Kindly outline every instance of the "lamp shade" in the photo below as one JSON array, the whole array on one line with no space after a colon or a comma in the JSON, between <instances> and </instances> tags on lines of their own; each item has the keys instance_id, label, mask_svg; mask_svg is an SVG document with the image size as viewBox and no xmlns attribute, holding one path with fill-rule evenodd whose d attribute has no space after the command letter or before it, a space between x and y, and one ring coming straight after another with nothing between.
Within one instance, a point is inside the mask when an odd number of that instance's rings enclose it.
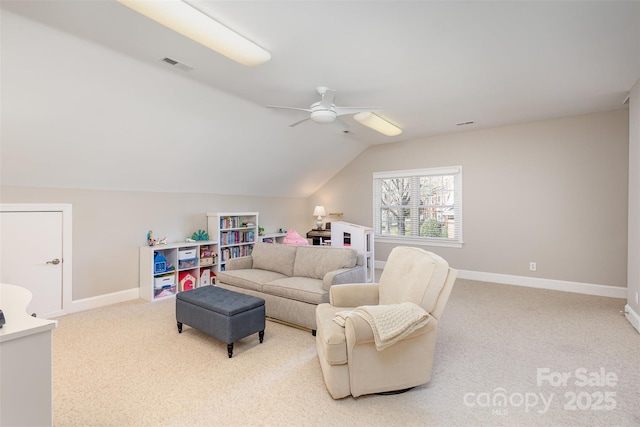
<instances>
[{"instance_id":1,"label":"lamp shade","mask_svg":"<svg viewBox=\"0 0 640 427\"><path fill-rule=\"evenodd\" d=\"M314 213L313 211L313 216L321 217L326 216L326 211L324 206L318 205L320 206L315 206Z\"/></svg>"},{"instance_id":2,"label":"lamp shade","mask_svg":"<svg viewBox=\"0 0 640 427\"><path fill-rule=\"evenodd\" d=\"M387 136L396 136L402 133L402 129L394 125L386 120L375 114L371 112L361 112L354 115L354 119L364 125L374 130Z\"/></svg>"}]
</instances>

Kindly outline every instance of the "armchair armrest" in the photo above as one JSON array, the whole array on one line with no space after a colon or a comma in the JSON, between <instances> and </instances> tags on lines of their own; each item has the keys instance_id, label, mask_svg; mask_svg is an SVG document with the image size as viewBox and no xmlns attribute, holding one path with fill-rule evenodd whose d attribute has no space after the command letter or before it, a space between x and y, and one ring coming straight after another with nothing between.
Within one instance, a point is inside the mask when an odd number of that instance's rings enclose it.
<instances>
[{"instance_id":1,"label":"armchair armrest","mask_svg":"<svg viewBox=\"0 0 640 427\"><path fill-rule=\"evenodd\" d=\"M252 267L252 256L247 256L245 257L233 258L226 261L226 270L230 270L251 269Z\"/></svg>"},{"instance_id":2,"label":"armchair armrest","mask_svg":"<svg viewBox=\"0 0 640 427\"><path fill-rule=\"evenodd\" d=\"M345 333L350 347L353 348L354 346L368 343L375 344L374 332L368 322L359 316L351 316L346 320L345 327ZM411 333L398 341L395 345L399 344L403 341L412 339L432 332L436 330L438 326L438 320L430 315L430 319L427 324Z\"/></svg>"},{"instance_id":3,"label":"armchair armrest","mask_svg":"<svg viewBox=\"0 0 640 427\"><path fill-rule=\"evenodd\" d=\"M379 300L379 292L377 283L351 283L349 284L342 284L330 287L330 304L336 307L356 307L364 305L377 305Z\"/></svg>"}]
</instances>

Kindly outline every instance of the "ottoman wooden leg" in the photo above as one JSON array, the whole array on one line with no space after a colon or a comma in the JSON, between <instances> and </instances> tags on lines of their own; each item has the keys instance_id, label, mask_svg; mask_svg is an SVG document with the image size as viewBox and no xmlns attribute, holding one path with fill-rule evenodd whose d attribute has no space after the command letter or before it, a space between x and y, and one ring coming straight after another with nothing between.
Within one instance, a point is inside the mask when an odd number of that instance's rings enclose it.
<instances>
[{"instance_id":1,"label":"ottoman wooden leg","mask_svg":"<svg viewBox=\"0 0 640 427\"><path fill-rule=\"evenodd\" d=\"M262 343L264 338L264 330L263 330L259 332L259 342Z\"/></svg>"},{"instance_id":2,"label":"ottoman wooden leg","mask_svg":"<svg viewBox=\"0 0 640 427\"><path fill-rule=\"evenodd\" d=\"M233 343L229 343L231 344L227 344L228 356L230 358L232 358L233 350Z\"/></svg>"},{"instance_id":3,"label":"ottoman wooden leg","mask_svg":"<svg viewBox=\"0 0 640 427\"><path fill-rule=\"evenodd\" d=\"M183 326L182 322L177 322L177 326L179 334L180 333L182 333L182 326Z\"/></svg>"}]
</instances>

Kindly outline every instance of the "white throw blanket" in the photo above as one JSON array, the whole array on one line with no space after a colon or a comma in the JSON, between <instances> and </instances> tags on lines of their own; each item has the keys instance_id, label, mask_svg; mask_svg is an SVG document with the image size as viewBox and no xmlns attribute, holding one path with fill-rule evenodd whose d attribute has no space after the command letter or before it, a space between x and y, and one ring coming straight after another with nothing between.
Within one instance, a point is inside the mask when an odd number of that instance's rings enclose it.
<instances>
[{"instance_id":1,"label":"white throw blanket","mask_svg":"<svg viewBox=\"0 0 640 427\"><path fill-rule=\"evenodd\" d=\"M427 324L431 317L423 308L413 303L405 302L406 303L384 305L366 306L359 307L354 310L337 312L333 320L339 325L344 327L347 318L353 315L357 315L369 323L372 329L377 350L380 351L390 346L420 328Z\"/></svg>"}]
</instances>

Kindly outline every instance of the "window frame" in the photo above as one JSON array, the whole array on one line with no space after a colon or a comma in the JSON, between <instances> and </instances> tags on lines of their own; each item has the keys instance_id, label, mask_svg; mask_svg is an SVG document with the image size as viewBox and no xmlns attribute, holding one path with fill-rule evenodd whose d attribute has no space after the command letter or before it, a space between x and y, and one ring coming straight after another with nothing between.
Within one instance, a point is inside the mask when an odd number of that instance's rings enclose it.
<instances>
[{"instance_id":1,"label":"window frame","mask_svg":"<svg viewBox=\"0 0 640 427\"><path fill-rule=\"evenodd\" d=\"M386 243L407 244L460 248L464 245L462 231L463 227L462 208L462 166L451 166L449 167L441 167L405 170L376 172L373 173L373 220L375 237L377 241ZM381 234L381 224L382 190L381 183L383 179L406 178L419 181L420 177L431 177L445 175L454 175L454 218L455 238L431 237L422 237L415 235L405 236ZM411 188L412 195L409 206L412 213L411 217L417 220L420 206L420 196L416 197L420 192L420 188Z\"/></svg>"}]
</instances>

